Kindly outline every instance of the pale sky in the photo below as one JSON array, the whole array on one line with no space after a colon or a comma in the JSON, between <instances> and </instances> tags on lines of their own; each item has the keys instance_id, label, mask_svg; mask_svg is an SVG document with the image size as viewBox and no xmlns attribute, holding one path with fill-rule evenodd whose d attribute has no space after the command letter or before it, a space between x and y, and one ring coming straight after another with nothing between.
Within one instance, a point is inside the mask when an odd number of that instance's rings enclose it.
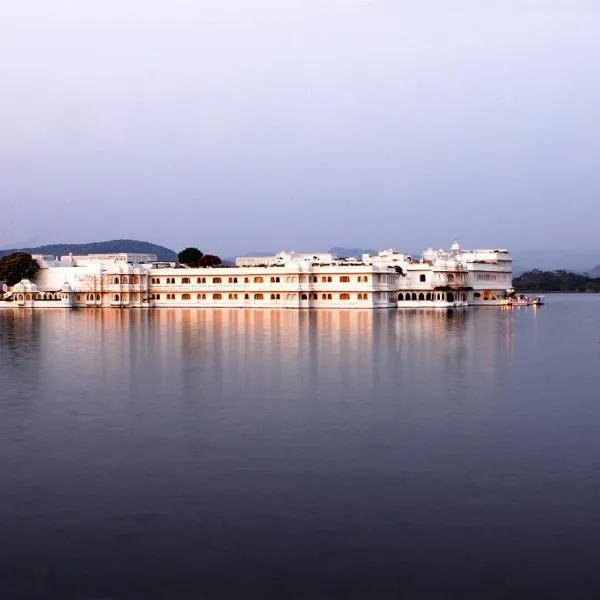
<instances>
[{"instance_id":1,"label":"pale sky","mask_svg":"<svg viewBox=\"0 0 600 600\"><path fill-rule=\"evenodd\" d=\"M150 241L177 249L191 245L226 256L256 250L323 250L335 245L409 249L448 245L456 238L465 246L524 248L599 248L600 198L600 2L596 0L253 0L5 0L0 3L0 248L26 244L93 241L126 237Z\"/></svg>"}]
</instances>

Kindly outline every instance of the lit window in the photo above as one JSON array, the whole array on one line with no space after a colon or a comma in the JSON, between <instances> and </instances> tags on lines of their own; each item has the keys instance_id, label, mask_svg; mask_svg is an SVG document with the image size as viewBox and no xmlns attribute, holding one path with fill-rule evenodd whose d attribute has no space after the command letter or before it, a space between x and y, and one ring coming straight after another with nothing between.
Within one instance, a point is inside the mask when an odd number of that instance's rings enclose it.
<instances>
[{"instance_id":1,"label":"lit window","mask_svg":"<svg viewBox=\"0 0 600 600\"><path fill-rule=\"evenodd\" d=\"M340 300L350 300L350 294L346 293L343 293L339 295Z\"/></svg>"},{"instance_id":2,"label":"lit window","mask_svg":"<svg viewBox=\"0 0 600 600\"><path fill-rule=\"evenodd\" d=\"M214 293L212 296L213 300L218 300L222 299L222 295L219 293Z\"/></svg>"},{"instance_id":3,"label":"lit window","mask_svg":"<svg viewBox=\"0 0 600 600\"><path fill-rule=\"evenodd\" d=\"M222 281L221 277L214 277L212 281L213 281L213 284L218 284L222 282Z\"/></svg>"},{"instance_id":4,"label":"lit window","mask_svg":"<svg viewBox=\"0 0 600 600\"><path fill-rule=\"evenodd\" d=\"M341 276L340 278L340 282L345 283L349 282L350 281L350 277L348 276Z\"/></svg>"},{"instance_id":5,"label":"lit window","mask_svg":"<svg viewBox=\"0 0 600 600\"><path fill-rule=\"evenodd\" d=\"M264 298L263 294L259 293L258 293L254 295L254 299L257 300L263 300Z\"/></svg>"},{"instance_id":6,"label":"lit window","mask_svg":"<svg viewBox=\"0 0 600 600\"><path fill-rule=\"evenodd\" d=\"M183 294L182 295L182 300L190 300L191 298L190 294L189 293L185 293Z\"/></svg>"}]
</instances>

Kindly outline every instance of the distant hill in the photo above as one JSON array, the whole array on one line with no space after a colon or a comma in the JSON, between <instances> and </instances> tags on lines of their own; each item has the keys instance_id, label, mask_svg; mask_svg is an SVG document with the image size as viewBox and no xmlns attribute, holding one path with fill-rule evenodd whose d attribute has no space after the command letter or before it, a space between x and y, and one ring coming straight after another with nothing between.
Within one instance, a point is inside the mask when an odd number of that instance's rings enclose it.
<instances>
[{"instance_id":1,"label":"distant hill","mask_svg":"<svg viewBox=\"0 0 600 600\"><path fill-rule=\"evenodd\" d=\"M558 269L571 272L583 273L589 270L590 265L598 264L600 257L600 250L568 250L515 250L511 252L513 259L513 272L517 274L536 269L541 270L554 270Z\"/></svg>"},{"instance_id":2,"label":"distant hill","mask_svg":"<svg viewBox=\"0 0 600 600\"><path fill-rule=\"evenodd\" d=\"M59 256L68 255L69 253L78 254L119 253L119 252L155 254L159 261L173 261L177 260L177 254L172 250L165 247L142 241L122 239L123 240L115 240L78 244L54 244L46 245L30 248L24 248L0 250L0 256L12 253L18 251L23 251L33 254L45 254Z\"/></svg>"},{"instance_id":3,"label":"distant hill","mask_svg":"<svg viewBox=\"0 0 600 600\"><path fill-rule=\"evenodd\" d=\"M551 271L531 270L513 279L513 286L517 292L583 292L587 291L600 292L600 278L593 278L580 274L561 270L555 271Z\"/></svg>"}]
</instances>

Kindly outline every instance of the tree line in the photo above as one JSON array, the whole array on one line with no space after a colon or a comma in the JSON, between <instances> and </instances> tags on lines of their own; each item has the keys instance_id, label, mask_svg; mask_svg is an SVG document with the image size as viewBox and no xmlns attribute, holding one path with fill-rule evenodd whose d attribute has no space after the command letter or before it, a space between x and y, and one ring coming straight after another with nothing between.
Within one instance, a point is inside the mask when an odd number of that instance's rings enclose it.
<instances>
[{"instance_id":1,"label":"tree line","mask_svg":"<svg viewBox=\"0 0 600 600\"><path fill-rule=\"evenodd\" d=\"M600 292L600 278L593 278L585 275L562 270L552 271L544 271L535 269L524 273L513 279L513 286L517 292Z\"/></svg>"}]
</instances>

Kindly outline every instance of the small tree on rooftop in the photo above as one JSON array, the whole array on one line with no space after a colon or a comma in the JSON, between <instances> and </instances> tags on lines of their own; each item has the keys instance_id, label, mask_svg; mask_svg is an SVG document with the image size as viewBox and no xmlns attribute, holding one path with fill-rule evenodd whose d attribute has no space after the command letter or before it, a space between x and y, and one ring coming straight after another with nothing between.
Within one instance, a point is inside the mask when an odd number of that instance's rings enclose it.
<instances>
[{"instance_id":1,"label":"small tree on rooftop","mask_svg":"<svg viewBox=\"0 0 600 600\"><path fill-rule=\"evenodd\" d=\"M12 286L24 279L33 280L40 268L36 260L30 254L23 252L17 252L0 258L0 280L10 286Z\"/></svg>"},{"instance_id":2,"label":"small tree on rooftop","mask_svg":"<svg viewBox=\"0 0 600 600\"><path fill-rule=\"evenodd\" d=\"M222 261L218 256L214 255L206 254L200 260L199 266L204 267L212 267L220 265Z\"/></svg>"},{"instance_id":3,"label":"small tree on rooftop","mask_svg":"<svg viewBox=\"0 0 600 600\"><path fill-rule=\"evenodd\" d=\"M205 255L197 248L193 247L188 247L178 253L178 260L180 263L193 268L201 266L200 262Z\"/></svg>"}]
</instances>

